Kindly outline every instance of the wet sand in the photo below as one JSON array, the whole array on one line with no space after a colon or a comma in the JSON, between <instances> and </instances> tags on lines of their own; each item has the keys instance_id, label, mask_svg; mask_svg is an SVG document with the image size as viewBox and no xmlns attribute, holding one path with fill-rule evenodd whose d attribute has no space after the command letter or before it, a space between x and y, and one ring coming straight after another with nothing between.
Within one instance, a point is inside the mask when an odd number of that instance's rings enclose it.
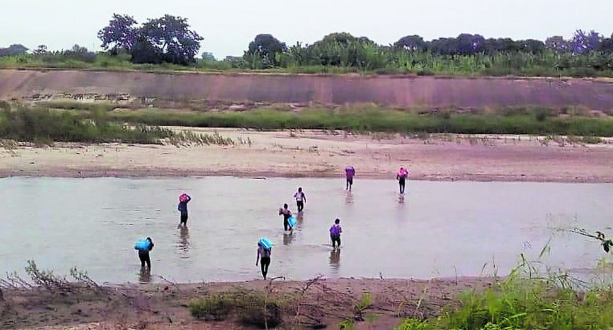
<instances>
[{"instance_id":1,"label":"wet sand","mask_svg":"<svg viewBox=\"0 0 613 330\"><path fill-rule=\"evenodd\" d=\"M166 284L141 286L129 285L104 288L100 293L84 289L63 296L34 290L4 290L4 301L0 300L0 329L46 329L50 330L71 329L170 329L253 329L254 327L243 326L231 318L220 322L207 322L197 320L191 316L187 307L189 303L210 293L236 292L243 290L265 294L272 299L285 299L286 305L282 313L283 323L280 328L288 329L297 327L307 328L316 324L326 325L330 329L335 329L342 320L356 316L352 308L362 299L364 291L370 293L373 302L363 314L377 316L371 320L356 321L354 329L391 329L396 326L406 317L433 317L439 314L442 308L458 306L457 295L469 289L479 290L492 285L493 278L459 278L424 281L383 279L347 279L329 280L323 279L301 282L291 282L280 279L272 281L257 281L234 283Z\"/></svg>"},{"instance_id":2,"label":"wet sand","mask_svg":"<svg viewBox=\"0 0 613 330\"><path fill-rule=\"evenodd\" d=\"M421 138L409 138L386 134L352 135L340 132L302 131L283 131L267 132L231 129L188 129L204 133L218 132L225 137L231 137L237 144L233 146L195 146L110 144L92 145L58 143L51 147L37 147L25 145L0 149L0 176L115 177L168 176L309 177L342 177L344 167L350 163L357 168L357 180L363 178L394 179L395 171L401 166L408 166L412 180L530 181L569 182L613 182L613 143L581 145L558 141L548 141L544 137L431 135Z\"/></svg>"}]
</instances>

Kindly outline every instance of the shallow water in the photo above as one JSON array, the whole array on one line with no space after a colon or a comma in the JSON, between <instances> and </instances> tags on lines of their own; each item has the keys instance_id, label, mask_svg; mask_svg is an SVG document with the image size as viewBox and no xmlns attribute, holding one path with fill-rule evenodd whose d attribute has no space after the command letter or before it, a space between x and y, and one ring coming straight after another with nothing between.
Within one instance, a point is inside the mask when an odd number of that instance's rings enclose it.
<instances>
[{"instance_id":1,"label":"shallow water","mask_svg":"<svg viewBox=\"0 0 613 330\"><path fill-rule=\"evenodd\" d=\"M399 195L394 181L357 179L352 193L344 191L344 179L244 179L225 177L129 179L6 178L0 181L0 273L23 269L27 260L35 259L39 267L65 274L74 266L87 271L96 281L118 283L167 279L180 282L218 281L239 281L259 278L259 269L255 267L257 239L265 235L277 245L273 248L270 276L284 276L289 279L306 279L322 274L328 277L358 277L419 278L469 276L497 273L505 274L518 263L521 252L534 261L548 242L551 250L540 259L545 265L579 273L592 269L605 254L595 241L576 234L560 233L556 228L580 227L590 231L610 229L613 222L613 184L441 182L409 181L405 197ZM292 196L299 185L304 188L308 201L293 235L284 234L278 209L286 201L295 212ZM140 264L133 246L136 239L151 236L156 245L151 254L153 264L151 278L140 273ZM177 196L185 191L192 196L188 229L178 229ZM343 231L341 252L333 252L329 241L328 230L336 216L340 218Z\"/></svg>"}]
</instances>

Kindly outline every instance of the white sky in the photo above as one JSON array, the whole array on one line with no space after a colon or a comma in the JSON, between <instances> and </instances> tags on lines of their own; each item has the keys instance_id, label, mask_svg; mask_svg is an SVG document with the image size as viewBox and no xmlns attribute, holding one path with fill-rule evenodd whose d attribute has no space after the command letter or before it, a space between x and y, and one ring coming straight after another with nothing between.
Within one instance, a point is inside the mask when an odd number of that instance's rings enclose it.
<instances>
[{"instance_id":1,"label":"white sky","mask_svg":"<svg viewBox=\"0 0 613 330\"><path fill-rule=\"evenodd\" d=\"M31 49L43 43L53 50L71 48L75 43L93 50L99 49L98 31L108 23L113 13L133 15L140 24L147 19L169 14L188 18L191 27L204 37L201 50L211 52L219 59L229 55L242 55L248 44L258 33L269 33L290 45L297 42L312 43L330 32L348 32L356 36L366 36L381 44L389 44L408 34L418 34L429 40L434 38L456 36L461 33L478 33L488 37L510 37L514 39L543 39L553 35L571 36L576 29L595 30L609 37L613 31L613 0L379 0L375 1L357 0L316 0L302 1L280 0L231 0L225 1L193 0L0 0L0 48L18 42Z\"/></svg>"}]
</instances>

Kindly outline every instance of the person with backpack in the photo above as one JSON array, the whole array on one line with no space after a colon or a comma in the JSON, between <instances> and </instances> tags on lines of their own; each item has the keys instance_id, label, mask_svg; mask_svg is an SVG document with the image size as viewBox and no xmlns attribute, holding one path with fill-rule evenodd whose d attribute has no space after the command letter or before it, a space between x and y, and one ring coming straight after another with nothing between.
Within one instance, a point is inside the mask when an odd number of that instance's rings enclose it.
<instances>
[{"instance_id":1,"label":"person with backpack","mask_svg":"<svg viewBox=\"0 0 613 330\"><path fill-rule=\"evenodd\" d=\"M188 218L188 213L187 204L191 201L191 197L190 196L186 194L182 194L179 198L178 210L180 213L180 223L178 227L181 227L182 224L185 228L186 226Z\"/></svg>"},{"instance_id":2,"label":"person with backpack","mask_svg":"<svg viewBox=\"0 0 613 330\"><path fill-rule=\"evenodd\" d=\"M303 191L302 188L303 187L299 187L297 192L295 193L294 198L296 199L297 207L298 212L302 212L302 211L304 208L304 203L306 203L306 196Z\"/></svg>"},{"instance_id":3,"label":"person with backpack","mask_svg":"<svg viewBox=\"0 0 613 330\"><path fill-rule=\"evenodd\" d=\"M271 253L272 247L266 247L260 242L258 242L258 245L256 261L256 267L258 266L258 262L260 263L261 267L262 276L266 281L269 266L271 261Z\"/></svg>"},{"instance_id":4,"label":"person with backpack","mask_svg":"<svg viewBox=\"0 0 613 330\"><path fill-rule=\"evenodd\" d=\"M154 245L151 238L149 237L148 237L144 240L140 240L136 243L134 248L138 251L138 255L141 262L141 268L145 268L145 264L150 271L151 267L151 264L149 252L153 249Z\"/></svg>"},{"instance_id":5,"label":"person with backpack","mask_svg":"<svg viewBox=\"0 0 613 330\"><path fill-rule=\"evenodd\" d=\"M333 249L336 248L336 244L338 244L339 249L340 248L341 242L341 237L342 229L340 225L340 219L336 218L334 225L329 229L331 239L332 241L332 245Z\"/></svg>"},{"instance_id":6,"label":"person with backpack","mask_svg":"<svg viewBox=\"0 0 613 330\"><path fill-rule=\"evenodd\" d=\"M352 191L351 190L353 182L353 179L356 173L355 168L352 166L347 166L345 170L346 178L346 190Z\"/></svg>"},{"instance_id":7,"label":"person with backpack","mask_svg":"<svg viewBox=\"0 0 613 330\"><path fill-rule=\"evenodd\" d=\"M284 208L279 209L279 215L282 215L284 218L284 230L287 231L291 230L292 228L289 223L289 219L292 215L291 211L288 208L288 204L284 204L283 207Z\"/></svg>"},{"instance_id":8,"label":"person with backpack","mask_svg":"<svg viewBox=\"0 0 613 330\"><path fill-rule=\"evenodd\" d=\"M403 167L401 167L397 174L397 176L396 178L398 181L399 182L400 194L404 194L405 190L406 180L408 176L408 170Z\"/></svg>"}]
</instances>

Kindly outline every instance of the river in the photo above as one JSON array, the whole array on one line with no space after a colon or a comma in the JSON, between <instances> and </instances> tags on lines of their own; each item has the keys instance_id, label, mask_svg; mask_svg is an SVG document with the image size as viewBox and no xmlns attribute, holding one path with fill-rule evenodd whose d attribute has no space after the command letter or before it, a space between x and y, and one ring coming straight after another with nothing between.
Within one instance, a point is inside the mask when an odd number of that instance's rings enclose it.
<instances>
[{"instance_id":1,"label":"river","mask_svg":"<svg viewBox=\"0 0 613 330\"><path fill-rule=\"evenodd\" d=\"M225 177L149 178L128 179L107 178L5 178L0 181L0 273L23 270L27 260L35 260L40 268L53 270L58 274L67 274L72 266L87 271L95 281L114 283L160 281L161 277L178 282L223 281L240 281L260 278L259 270L255 265L257 240L266 236L274 242L270 275L302 280L321 275L332 278L342 277L427 278L505 274L518 264L522 252L530 260L538 260L549 267L579 274L592 271L599 260L606 256L595 240L558 230L576 227L585 229L610 231L613 221L613 184L596 184L408 181L406 195L399 196L395 180L356 180L352 193L344 191L344 179L252 179ZM306 207L291 235L283 233L283 222L277 211L287 202L293 212L297 209L292 197L300 185L307 195ZM149 235L154 241L151 276L142 273L133 242ZM190 195L188 229L178 229L179 216L177 209L178 196L185 191ZM330 246L328 230L337 216L343 228L342 249L334 252ZM549 246L548 251L539 258L544 246Z\"/></svg>"}]
</instances>

